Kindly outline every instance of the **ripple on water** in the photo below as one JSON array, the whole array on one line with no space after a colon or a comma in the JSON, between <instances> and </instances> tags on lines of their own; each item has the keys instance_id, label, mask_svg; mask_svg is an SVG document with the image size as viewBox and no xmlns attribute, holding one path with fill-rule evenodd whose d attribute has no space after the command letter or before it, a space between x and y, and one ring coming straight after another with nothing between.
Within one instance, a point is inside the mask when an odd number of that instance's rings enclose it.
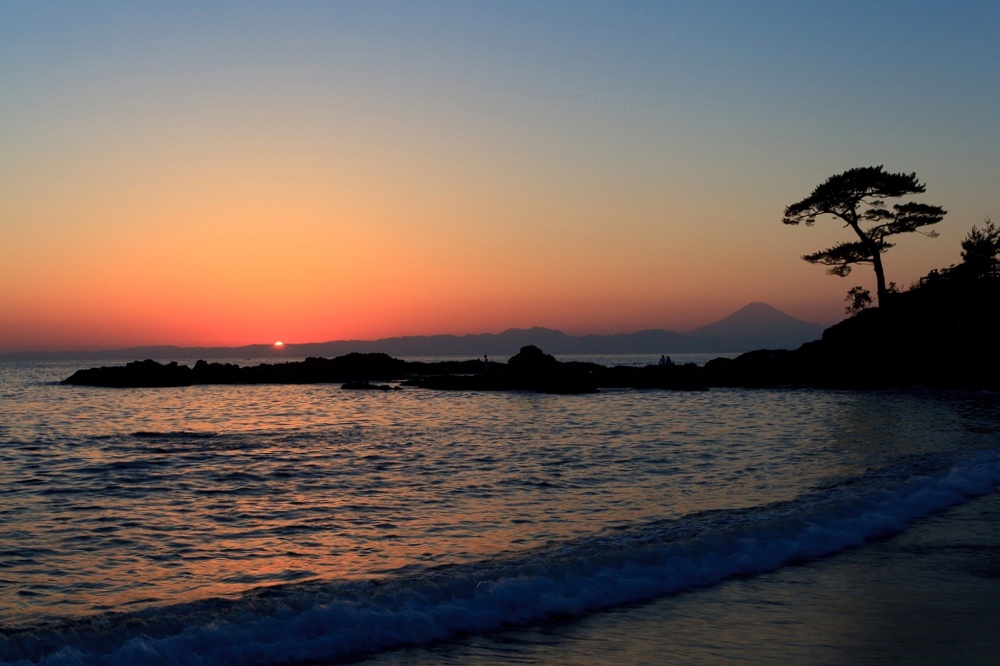
<instances>
[{"instance_id":1,"label":"ripple on water","mask_svg":"<svg viewBox=\"0 0 1000 666\"><path fill-rule=\"evenodd\" d=\"M211 594L234 595L250 587L310 578L359 579L426 566L465 562L648 521L673 518L700 511L756 505L787 499L830 478L857 472L905 450L919 452L948 439L950 446L962 445L953 406L930 400L879 395L855 396L828 392L722 391L691 393L617 391L588 396L440 393L407 389L379 395L342 391L336 386L257 386L118 391L36 384L28 387L4 425L14 435L3 449L0 482L9 490L0 514L0 550L23 554L5 559L3 573L17 595L40 599L33 607L71 606L80 612L155 599L182 601ZM902 417L886 420L885 402Z\"/></svg>"}]
</instances>

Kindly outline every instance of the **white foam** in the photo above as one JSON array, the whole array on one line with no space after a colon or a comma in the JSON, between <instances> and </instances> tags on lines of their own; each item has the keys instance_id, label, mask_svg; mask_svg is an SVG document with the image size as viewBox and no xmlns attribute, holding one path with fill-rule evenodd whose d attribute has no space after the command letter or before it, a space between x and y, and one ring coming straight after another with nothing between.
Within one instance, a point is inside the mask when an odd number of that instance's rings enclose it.
<instances>
[{"instance_id":1,"label":"white foam","mask_svg":"<svg viewBox=\"0 0 1000 666\"><path fill-rule=\"evenodd\" d=\"M59 628L40 628L4 638L0 648L5 663L61 665L118 664L261 664L341 659L392 647L423 644L465 633L480 633L649 599L694 587L710 585L734 576L773 570L789 563L826 556L902 530L914 520L992 491L1000 481L1000 458L992 453L965 460L942 475L875 474L867 483L860 480L781 505L692 517L673 525L650 526L635 533L572 544L516 560L499 560L377 583L298 585L249 596L240 601L168 608Z\"/></svg>"}]
</instances>

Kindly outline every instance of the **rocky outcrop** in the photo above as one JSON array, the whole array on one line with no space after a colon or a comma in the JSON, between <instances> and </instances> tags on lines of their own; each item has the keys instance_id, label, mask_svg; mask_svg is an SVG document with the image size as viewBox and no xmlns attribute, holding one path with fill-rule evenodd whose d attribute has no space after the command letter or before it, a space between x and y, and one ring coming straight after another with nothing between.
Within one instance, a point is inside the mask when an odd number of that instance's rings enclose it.
<instances>
[{"instance_id":1,"label":"rocky outcrop","mask_svg":"<svg viewBox=\"0 0 1000 666\"><path fill-rule=\"evenodd\" d=\"M151 360L129 362L124 366L104 367L79 370L61 383L66 384L120 388L157 387L167 387L188 386L192 384L192 371L190 367L173 362L166 364L161 364Z\"/></svg>"},{"instance_id":2,"label":"rocky outcrop","mask_svg":"<svg viewBox=\"0 0 1000 666\"><path fill-rule=\"evenodd\" d=\"M399 386L394 386L387 384L376 384L366 381L351 381L343 383L341 388L345 390L380 391L398 390Z\"/></svg>"},{"instance_id":3,"label":"rocky outcrop","mask_svg":"<svg viewBox=\"0 0 1000 666\"><path fill-rule=\"evenodd\" d=\"M197 384L287 384L342 383L357 389L383 388L370 382L398 381L405 386L450 390L529 391L563 394L591 393L601 388L696 390L712 387L812 387L854 389L923 387L939 389L1000 390L1000 322L1000 280L982 280L970 283L936 282L897 295L882 308L867 310L826 330L821 339L792 350L757 350L732 359L718 358L701 367L692 364L610 368L592 363L562 362L533 345L525 346L505 364L480 360L453 362L408 362L378 353L353 353L331 359L310 357L304 361L242 367L233 364L198 361L192 369L184 365L137 361L121 366L81 370L64 380L65 384L117 387L164 387Z\"/></svg>"},{"instance_id":4,"label":"rocky outcrop","mask_svg":"<svg viewBox=\"0 0 1000 666\"><path fill-rule=\"evenodd\" d=\"M733 359L715 359L704 366L704 381L711 386L804 386L853 389L922 387L937 389L1000 390L1000 284L997 280L949 281L939 280L892 296L883 307L866 310L825 330L821 339L792 350L765 350L750 352Z\"/></svg>"},{"instance_id":5,"label":"rocky outcrop","mask_svg":"<svg viewBox=\"0 0 1000 666\"><path fill-rule=\"evenodd\" d=\"M469 375L441 374L410 378L405 385L446 390L482 390L503 391L516 390L563 394L594 393L598 388L594 373L602 366L586 363L580 364L562 363L532 344L524 347L505 364L492 362L482 362L479 373Z\"/></svg>"},{"instance_id":6,"label":"rocky outcrop","mask_svg":"<svg viewBox=\"0 0 1000 666\"><path fill-rule=\"evenodd\" d=\"M151 360L131 362L123 366L105 367L81 370L64 380L63 384L115 387L156 387L219 384L299 384L332 383L391 380L406 376L408 363L384 354L367 354L353 353L332 359L312 358L297 362L244 366L228 363L210 363L200 359L193 368L175 363L161 364Z\"/></svg>"},{"instance_id":7,"label":"rocky outcrop","mask_svg":"<svg viewBox=\"0 0 1000 666\"><path fill-rule=\"evenodd\" d=\"M218 384L293 384L342 383L344 388L357 390L388 389L390 385L371 382L397 381L404 386L449 390L530 391L558 394L592 393L601 388L651 388L687 390L705 388L700 382L696 366L658 366L609 368L595 363L561 362L532 345L524 347L506 363L477 361L408 362L380 354L352 354L332 359L310 358L300 362L246 366L198 361L193 368L175 363L163 364L151 360L131 362L126 365L79 370L61 383L73 385L116 387L161 387Z\"/></svg>"}]
</instances>

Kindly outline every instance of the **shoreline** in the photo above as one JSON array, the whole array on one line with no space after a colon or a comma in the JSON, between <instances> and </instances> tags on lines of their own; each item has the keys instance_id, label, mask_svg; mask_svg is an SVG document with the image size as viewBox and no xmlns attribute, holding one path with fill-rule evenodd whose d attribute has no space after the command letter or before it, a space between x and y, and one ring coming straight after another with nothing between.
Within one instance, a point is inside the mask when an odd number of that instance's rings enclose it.
<instances>
[{"instance_id":1,"label":"shoreline","mask_svg":"<svg viewBox=\"0 0 1000 666\"><path fill-rule=\"evenodd\" d=\"M193 367L173 361L164 364L150 359L130 362L122 366L105 366L78 370L60 383L68 385L126 388L178 387L199 385L286 384L341 384L353 390L398 388L381 382L398 382L398 386L445 390L505 391L522 390L561 394L593 393L600 389L623 388L677 390L706 390L712 388L813 388L859 390L883 389L1000 390L1000 374L993 373L989 362L978 365L959 363L918 364L892 357L860 371L857 358L851 363L841 354L811 342L796 350L759 350L738 355L711 359L702 366L691 363L672 363L664 356L659 364L609 366L581 360L560 361L531 344L505 362L482 359L429 361L404 360L381 353L352 353L331 359L311 357L301 361L244 365L197 360Z\"/></svg>"},{"instance_id":2,"label":"shoreline","mask_svg":"<svg viewBox=\"0 0 1000 666\"><path fill-rule=\"evenodd\" d=\"M426 664L475 664L487 666L507 663L511 652L524 662L592 666L610 663L778 663L803 666L820 663L994 664L1000 644L996 618L1000 616L1000 567L992 556L1000 547L1000 493L995 492L918 521L902 533L826 558L659 598L647 603L616 608L582 618L456 640L434 646L400 649L370 656L357 662L370 666L394 666Z\"/></svg>"}]
</instances>

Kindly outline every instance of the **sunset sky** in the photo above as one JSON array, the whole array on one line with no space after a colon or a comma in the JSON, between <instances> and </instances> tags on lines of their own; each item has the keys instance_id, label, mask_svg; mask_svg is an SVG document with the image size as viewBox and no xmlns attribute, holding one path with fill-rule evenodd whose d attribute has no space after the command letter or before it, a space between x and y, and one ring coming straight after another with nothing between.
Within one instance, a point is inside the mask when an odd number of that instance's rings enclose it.
<instances>
[{"instance_id":1,"label":"sunset sky","mask_svg":"<svg viewBox=\"0 0 1000 666\"><path fill-rule=\"evenodd\" d=\"M630 332L654 327L684 331L716 320L752 301L763 301L801 319L827 325L843 318L845 292L856 283L874 289L870 267L838 279L799 257L851 237L831 219L810 228L782 226L782 211L831 175L853 167L884 164L888 171L916 172L928 191L915 199L947 208L939 238L905 237L885 257L887 278L905 287L931 269L959 262L960 242L972 225L1000 215L1000 13L999 2L513 2L0 2L0 351L109 349L143 344L222 345L496 332L512 327L545 326L576 334Z\"/></svg>"}]
</instances>

